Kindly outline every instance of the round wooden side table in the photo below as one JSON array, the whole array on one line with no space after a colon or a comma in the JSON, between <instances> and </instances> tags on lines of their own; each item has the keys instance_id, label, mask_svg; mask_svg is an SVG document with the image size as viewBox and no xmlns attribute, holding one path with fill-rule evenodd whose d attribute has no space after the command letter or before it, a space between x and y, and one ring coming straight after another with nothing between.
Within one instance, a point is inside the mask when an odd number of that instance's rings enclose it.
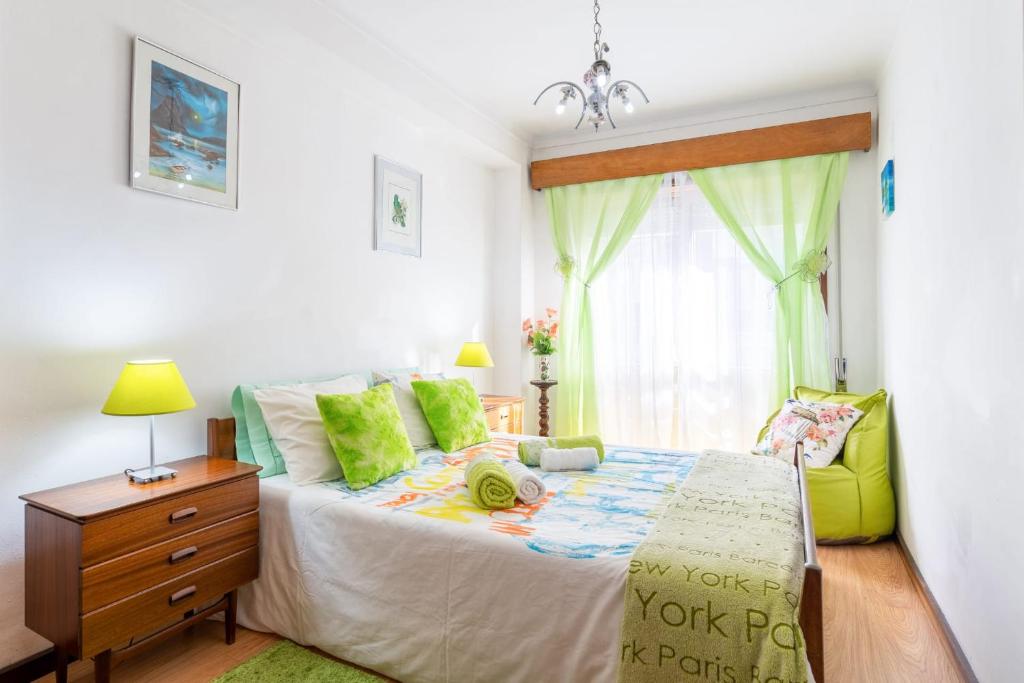
<instances>
[{"instance_id":1,"label":"round wooden side table","mask_svg":"<svg viewBox=\"0 0 1024 683\"><path fill-rule=\"evenodd\" d=\"M540 392L539 405L539 436L548 436L549 424L549 415L548 410L549 400L547 394L548 389L558 384L557 380L531 380L530 384L539 388Z\"/></svg>"}]
</instances>

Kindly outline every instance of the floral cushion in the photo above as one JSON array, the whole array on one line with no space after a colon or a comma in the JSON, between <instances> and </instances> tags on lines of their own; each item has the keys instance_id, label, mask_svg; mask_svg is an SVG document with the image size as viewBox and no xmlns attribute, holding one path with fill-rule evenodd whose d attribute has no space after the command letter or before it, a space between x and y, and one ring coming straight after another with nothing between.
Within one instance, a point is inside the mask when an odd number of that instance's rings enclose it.
<instances>
[{"instance_id":1,"label":"floral cushion","mask_svg":"<svg viewBox=\"0 0 1024 683\"><path fill-rule=\"evenodd\" d=\"M782 409L772 422L765 436L752 452L791 461L794 445L803 439L806 467L828 467L843 447L848 433L862 415L862 411L849 404L824 403L797 399L787 399Z\"/></svg>"}]
</instances>

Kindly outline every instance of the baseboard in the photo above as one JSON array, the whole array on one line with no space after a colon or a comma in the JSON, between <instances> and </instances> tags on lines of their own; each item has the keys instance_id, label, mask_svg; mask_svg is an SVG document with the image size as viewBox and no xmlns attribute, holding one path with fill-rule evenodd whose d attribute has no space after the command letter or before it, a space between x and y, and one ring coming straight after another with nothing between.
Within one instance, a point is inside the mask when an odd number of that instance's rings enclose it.
<instances>
[{"instance_id":1,"label":"baseboard","mask_svg":"<svg viewBox=\"0 0 1024 683\"><path fill-rule=\"evenodd\" d=\"M52 647L30 656L20 661L0 669L0 683L24 683L41 678L56 670L56 655Z\"/></svg>"},{"instance_id":2,"label":"baseboard","mask_svg":"<svg viewBox=\"0 0 1024 683\"><path fill-rule=\"evenodd\" d=\"M963 678L970 683L979 683L978 679L974 673L972 668L942 611L925 581L914 558L907 547L901 534L897 530L895 537L899 550L911 571L912 578L918 591L924 599L949 644Z\"/></svg>"}]
</instances>

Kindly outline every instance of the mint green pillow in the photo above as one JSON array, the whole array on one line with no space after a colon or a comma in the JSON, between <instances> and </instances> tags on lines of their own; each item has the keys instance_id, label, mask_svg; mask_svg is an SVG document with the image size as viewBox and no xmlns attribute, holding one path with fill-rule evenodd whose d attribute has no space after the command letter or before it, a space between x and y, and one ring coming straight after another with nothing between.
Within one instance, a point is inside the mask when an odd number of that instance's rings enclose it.
<instances>
[{"instance_id":1,"label":"mint green pillow","mask_svg":"<svg viewBox=\"0 0 1024 683\"><path fill-rule=\"evenodd\" d=\"M412 381L411 386L440 447L444 452L449 453L490 440L486 420L481 402L473 386L468 380L462 378L430 381Z\"/></svg>"},{"instance_id":2,"label":"mint green pillow","mask_svg":"<svg viewBox=\"0 0 1024 683\"><path fill-rule=\"evenodd\" d=\"M238 385L232 393L231 406L236 425L236 460L259 465L263 468L257 475L262 478L286 473L285 462L267 428L260 408L253 395L255 390L285 386L329 381L345 375L339 375L311 379L280 381L267 383ZM359 373L366 377L369 385L368 373Z\"/></svg>"},{"instance_id":3,"label":"mint green pillow","mask_svg":"<svg viewBox=\"0 0 1024 683\"><path fill-rule=\"evenodd\" d=\"M414 468L417 464L415 453L408 437L390 384L383 384L358 394L327 395L318 393L316 400L330 443L350 488L357 491L402 471Z\"/></svg>"}]
</instances>

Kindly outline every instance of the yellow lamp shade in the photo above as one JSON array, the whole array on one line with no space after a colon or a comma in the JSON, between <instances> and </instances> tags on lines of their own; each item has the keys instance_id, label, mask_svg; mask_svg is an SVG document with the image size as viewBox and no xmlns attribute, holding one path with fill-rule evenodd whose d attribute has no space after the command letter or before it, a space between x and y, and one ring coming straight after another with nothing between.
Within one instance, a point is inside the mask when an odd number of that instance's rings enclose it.
<instances>
[{"instance_id":1,"label":"yellow lamp shade","mask_svg":"<svg viewBox=\"0 0 1024 683\"><path fill-rule=\"evenodd\" d=\"M194 408L196 404L174 362L169 360L154 360L150 361L129 361L125 366L102 410L103 414L128 416L165 414L182 411Z\"/></svg>"},{"instance_id":2,"label":"yellow lamp shade","mask_svg":"<svg viewBox=\"0 0 1024 683\"><path fill-rule=\"evenodd\" d=\"M465 342L462 347L458 356L455 362L455 366L470 367L494 367L493 361L486 346L483 342Z\"/></svg>"}]
</instances>

